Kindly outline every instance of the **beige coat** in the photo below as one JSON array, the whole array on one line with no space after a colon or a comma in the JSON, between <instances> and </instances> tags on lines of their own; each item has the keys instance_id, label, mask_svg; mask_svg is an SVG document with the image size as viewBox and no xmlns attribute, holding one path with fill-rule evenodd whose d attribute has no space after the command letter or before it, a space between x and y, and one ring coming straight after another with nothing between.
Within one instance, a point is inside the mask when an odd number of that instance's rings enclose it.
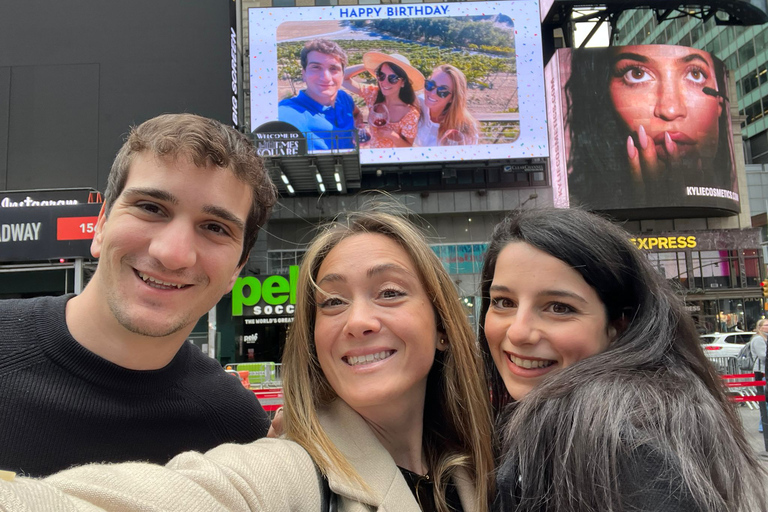
<instances>
[{"instance_id":1,"label":"beige coat","mask_svg":"<svg viewBox=\"0 0 768 512\"><path fill-rule=\"evenodd\" d=\"M62 472L42 480L18 478L11 482L0 481L0 510L9 512L54 511L150 511L209 512L213 511L318 512L320 508L320 485L315 466L305 450L293 442L281 439L263 439L247 445L222 445L204 454L189 452L178 455L165 466L137 463L84 466ZM330 488L341 496L340 511L420 512L420 508L395 463L360 416L338 399L321 416L321 422L329 436L371 488L371 493L346 485L334 474L329 475ZM461 476L456 483L465 512L473 511L471 481Z\"/></svg>"}]
</instances>

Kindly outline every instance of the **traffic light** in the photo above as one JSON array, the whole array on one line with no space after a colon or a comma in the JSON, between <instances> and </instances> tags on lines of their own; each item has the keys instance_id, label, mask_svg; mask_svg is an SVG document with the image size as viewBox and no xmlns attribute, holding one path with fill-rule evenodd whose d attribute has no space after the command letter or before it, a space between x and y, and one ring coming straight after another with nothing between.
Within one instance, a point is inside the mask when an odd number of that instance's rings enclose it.
<instances>
[{"instance_id":1,"label":"traffic light","mask_svg":"<svg viewBox=\"0 0 768 512\"><path fill-rule=\"evenodd\" d=\"M761 282L762 293L764 297L768 297L768 280Z\"/></svg>"}]
</instances>

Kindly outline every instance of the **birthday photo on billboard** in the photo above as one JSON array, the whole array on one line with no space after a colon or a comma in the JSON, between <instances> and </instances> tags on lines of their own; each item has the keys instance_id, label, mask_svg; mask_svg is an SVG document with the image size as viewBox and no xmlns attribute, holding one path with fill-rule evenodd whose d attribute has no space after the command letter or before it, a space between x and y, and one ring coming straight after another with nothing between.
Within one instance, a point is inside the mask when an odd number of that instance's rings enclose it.
<instances>
[{"instance_id":1,"label":"birthday photo on billboard","mask_svg":"<svg viewBox=\"0 0 768 512\"><path fill-rule=\"evenodd\" d=\"M730 111L733 98L728 89L727 71L722 61L705 51L688 47L668 45L637 45L633 46L570 50L559 50L547 68L548 92L551 104L560 102L563 145L559 145L560 158L553 155L567 170L569 203L609 210L662 208L694 211L704 209L739 212L739 202ZM551 67L555 67L560 76L554 81Z\"/></svg>"},{"instance_id":2,"label":"birthday photo on billboard","mask_svg":"<svg viewBox=\"0 0 768 512\"><path fill-rule=\"evenodd\" d=\"M463 160L548 156L538 14L536 1L523 0L512 2L481 2L454 4L336 6L295 9L249 9L251 80L251 125L255 130L272 120L287 123L306 136L308 153L359 150L361 163L428 161L432 159Z\"/></svg>"}]
</instances>

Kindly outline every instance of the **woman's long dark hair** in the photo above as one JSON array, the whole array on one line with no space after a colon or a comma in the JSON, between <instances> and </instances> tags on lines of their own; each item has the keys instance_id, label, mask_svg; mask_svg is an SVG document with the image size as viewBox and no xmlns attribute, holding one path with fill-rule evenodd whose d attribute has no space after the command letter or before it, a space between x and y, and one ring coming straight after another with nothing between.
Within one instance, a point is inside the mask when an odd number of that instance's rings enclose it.
<instances>
[{"instance_id":1,"label":"woman's long dark hair","mask_svg":"<svg viewBox=\"0 0 768 512\"><path fill-rule=\"evenodd\" d=\"M403 68L392 62L386 61L379 65L376 69L376 74L380 73L382 68L385 64L389 66L396 75L402 79L404 85L399 92L399 99L405 103L416 107L417 100L413 86L407 74ZM376 104L384 102L385 98L381 91L381 88L379 87L375 102Z\"/></svg>"},{"instance_id":2,"label":"woman's long dark hair","mask_svg":"<svg viewBox=\"0 0 768 512\"><path fill-rule=\"evenodd\" d=\"M604 195L604 189L594 185L603 183L621 183L625 186L607 186L611 193L611 203L618 207L625 204L650 201L653 207L654 193L644 194L641 188L634 186L627 159L626 141L630 134L622 122L612 102L609 87L617 54L621 47L581 49L571 52L571 74L565 86L566 108L566 119L570 140L570 150L568 159L569 175L569 189L576 203L587 204L595 208L599 207L601 202L595 194ZM688 169L697 174L696 185L735 190L736 179L729 116L730 104L723 99L721 115L718 120L719 132L717 152L709 167L703 170ZM718 89L725 94L727 88L725 68L721 60L713 58ZM672 175L670 179L678 178L683 184L685 179L681 172L680 176ZM659 199L665 206L668 201L663 193ZM660 188L668 187L668 183L659 183Z\"/></svg>"},{"instance_id":3,"label":"woman's long dark hair","mask_svg":"<svg viewBox=\"0 0 768 512\"><path fill-rule=\"evenodd\" d=\"M632 481L643 473L654 491L691 498L701 511L764 511L763 470L743 434L741 423L714 369L702 352L695 328L680 299L642 253L631 244L629 234L603 218L577 209L533 209L514 212L495 228L482 269L481 345L492 389L492 402L503 447L503 462L498 483L503 510L536 511L624 511L634 504L628 494L648 492L648 487L632 489ZM509 396L492 359L482 326L491 303L489 291L500 251L511 242L524 242L572 266L598 294L605 307L609 321L620 333L607 350L553 374L517 403Z\"/></svg>"}]
</instances>

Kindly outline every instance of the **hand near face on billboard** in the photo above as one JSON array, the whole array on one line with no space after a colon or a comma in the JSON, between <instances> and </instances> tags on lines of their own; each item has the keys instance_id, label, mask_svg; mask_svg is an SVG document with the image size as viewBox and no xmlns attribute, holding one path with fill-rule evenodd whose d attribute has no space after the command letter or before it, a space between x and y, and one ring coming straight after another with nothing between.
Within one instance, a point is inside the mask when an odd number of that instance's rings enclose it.
<instances>
[{"instance_id":1,"label":"hand near face on billboard","mask_svg":"<svg viewBox=\"0 0 768 512\"><path fill-rule=\"evenodd\" d=\"M640 182L656 177L665 170L673 170L683 165L692 170L702 169L702 160L714 158L718 150L719 132L719 120L723 106L722 96L717 90L714 61L708 53L691 48L668 46L627 46L615 56L609 84L610 98L620 123L630 133L626 140L627 154L633 178Z\"/></svg>"},{"instance_id":2,"label":"hand near face on billboard","mask_svg":"<svg viewBox=\"0 0 768 512\"><path fill-rule=\"evenodd\" d=\"M631 135L627 137L627 156L632 177L636 184L641 184L645 181L655 179L668 168L673 169L680 163L680 152L677 144L672 139L668 132L664 132L663 137L664 154L660 155L657 151L657 146L654 140L649 137L643 125L640 125L635 136ZM697 167L701 168L701 161L699 157Z\"/></svg>"},{"instance_id":3,"label":"hand near face on billboard","mask_svg":"<svg viewBox=\"0 0 768 512\"><path fill-rule=\"evenodd\" d=\"M698 213L701 207L739 212L739 204L727 84L728 76L724 63L708 53L695 48L667 45L636 45L623 47L593 48L560 51L555 69L568 79L563 88L565 100L562 105L567 132L568 201L607 211L632 210L632 216L647 208L676 208L678 212Z\"/></svg>"}]
</instances>

